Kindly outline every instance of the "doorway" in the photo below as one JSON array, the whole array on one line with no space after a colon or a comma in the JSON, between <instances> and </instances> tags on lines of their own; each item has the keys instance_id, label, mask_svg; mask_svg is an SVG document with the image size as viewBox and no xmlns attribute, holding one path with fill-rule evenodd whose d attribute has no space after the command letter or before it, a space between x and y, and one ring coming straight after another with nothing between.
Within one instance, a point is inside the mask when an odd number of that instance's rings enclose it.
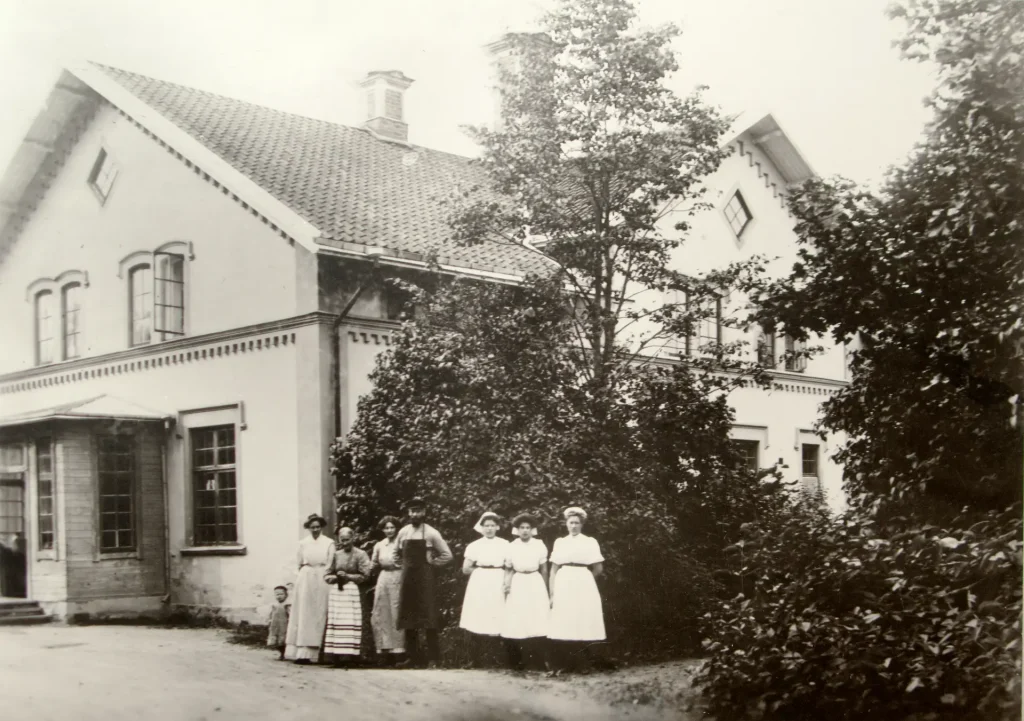
<instances>
[{"instance_id":1,"label":"doorway","mask_svg":"<svg viewBox=\"0 0 1024 721\"><path fill-rule=\"evenodd\" d=\"M11 598L25 598L27 594L27 578L25 516L25 475L20 472L0 472L0 596Z\"/></svg>"}]
</instances>

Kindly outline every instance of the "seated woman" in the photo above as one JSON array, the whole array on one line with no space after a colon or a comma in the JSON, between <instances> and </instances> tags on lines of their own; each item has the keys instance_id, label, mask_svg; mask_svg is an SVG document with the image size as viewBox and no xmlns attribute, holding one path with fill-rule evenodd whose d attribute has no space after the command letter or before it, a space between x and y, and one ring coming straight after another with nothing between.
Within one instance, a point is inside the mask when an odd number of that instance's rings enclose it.
<instances>
[{"instance_id":1,"label":"seated woman","mask_svg":"<svg viewBox=\"0 0 1024 721\"><path fill-rule=\"evenodd\" d=\"M463 573L470 576L465 595L460 620L460 627L477 636L499 637L503 623L505 560L508 541L497 536L499 517L494 513L486 512L481 517L474 529L483 536L466 547ZM478 644L474 643L471 652L475 658L481 651Z\"/></svg>"},{"instance_id":2,"label":"seated woman","mask_svg":"<svg viewBox=\"0 0 1024 721\"><path fill-rule=\"evenodd\" d=\"M362 635L362 608L358 584L365 582L369 576L371 568L370 558L363 550L353 547L354 533L351 528L343 527L338 530L335 550L324 577L325 582L332 586L329 597L324 648L325 655L331 656L334 664L339 666L343 659L353 660L360 656Z\"/></svg>"},{"instance_id":3,"label":"seated woman","mask_svg":"<svg viewBox=\"0 0 1024 721\"><path fill-rule=\"evenodd\" d=\"M530 646L534 647L534 652L540 655L544 638L547 634L550 603L547 586L548 552L544 543L535 537L537 522L531 515L521 514L513 520L513 529L519 537L508 544L506 555L504 589L506 596L501 634L510 666L518 671L524 669L523 652Z\"/></svg>"},{"instance_id":4,"label":"seated woman","mask_svg":"<svg viewBox=\"0 0 1024 721\"><path fill-rule=\"evenodd\" d=\"M581 507L569 507L564 513L568 535L556 540L550 558L552 564L550 582L551 612L549 623L548 637L560 644L559 666L564 669L566 656L577 658L585 652L590 643L606 639L601 598L595 580L602 572L604 559L597 540L581 533L587 514Z\"/></svg>"}]
</instances>

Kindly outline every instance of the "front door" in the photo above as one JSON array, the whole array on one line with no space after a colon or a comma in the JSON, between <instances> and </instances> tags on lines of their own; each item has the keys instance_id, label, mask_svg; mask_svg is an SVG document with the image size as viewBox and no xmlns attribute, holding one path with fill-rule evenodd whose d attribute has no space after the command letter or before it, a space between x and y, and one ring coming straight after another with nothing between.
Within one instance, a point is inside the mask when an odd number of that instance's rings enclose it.
<instances>
[{"instance_id":1,"label":"front door","mask_svg":"<svg viewBox=\"0 0 1024 721\"><path fill-rule=\"evenodd\" d=\"M23 473L15 472L0 472L0 596L6 597L23 598L27 596L27 576L25 522L25 478Z\"/></svg>"}]
</instances>

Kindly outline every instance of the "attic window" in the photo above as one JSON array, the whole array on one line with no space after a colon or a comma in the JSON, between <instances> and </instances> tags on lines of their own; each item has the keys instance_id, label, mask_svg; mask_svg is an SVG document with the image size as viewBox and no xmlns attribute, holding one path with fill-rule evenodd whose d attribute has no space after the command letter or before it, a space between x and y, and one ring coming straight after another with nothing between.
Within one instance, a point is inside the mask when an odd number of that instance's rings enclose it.
<instances>
[{"instance_id":1,"label":"attic window","mask_svg":"<svg viewBox=\"0 0 1024 721\"><path fill-rule=\"evenodd\" d=\"M109 195L118 173L118 169L114 161L105 149L101 149L90 173L88 181L90 186L97 194L101 201L105 201Z\"/></svg>"},{"instance_id":2,"label":"attic window","mask_svg":"<svg viewBox=\"0 0 1024 721\"><path fill-rule=\"evenodd\" d=\"M738 238L743 232L752 220L752 215L740 192L736 191L723 210L727 221Z\"/></svg>"}]
</instances>

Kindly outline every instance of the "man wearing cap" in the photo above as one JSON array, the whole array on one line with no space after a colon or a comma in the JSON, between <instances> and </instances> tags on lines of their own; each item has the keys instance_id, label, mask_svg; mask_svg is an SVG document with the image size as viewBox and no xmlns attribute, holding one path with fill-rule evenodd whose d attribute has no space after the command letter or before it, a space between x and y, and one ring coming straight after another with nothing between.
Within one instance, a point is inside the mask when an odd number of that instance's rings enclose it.
<instances>
[{"instance_id":1,"label":"man wearing cap","mask_svg":"<svg viewBox=\"0 0 1024 721\"><path fill-rule=\"evenodd\" d=\"M453 556L448 546L437 530L425 523L426 506L421 498L412 498L404 506L410 521L396 535L395 552L396 561L403 569L400 593L397 628L405 632L408 659L401 665L425 666L439 660L438 632L440 621L436 599L434 572L433 567L442 567L452 562ZM418 632L422 628L426 633L426 655L421 654Z\"/></svg>"}]
</instances>

